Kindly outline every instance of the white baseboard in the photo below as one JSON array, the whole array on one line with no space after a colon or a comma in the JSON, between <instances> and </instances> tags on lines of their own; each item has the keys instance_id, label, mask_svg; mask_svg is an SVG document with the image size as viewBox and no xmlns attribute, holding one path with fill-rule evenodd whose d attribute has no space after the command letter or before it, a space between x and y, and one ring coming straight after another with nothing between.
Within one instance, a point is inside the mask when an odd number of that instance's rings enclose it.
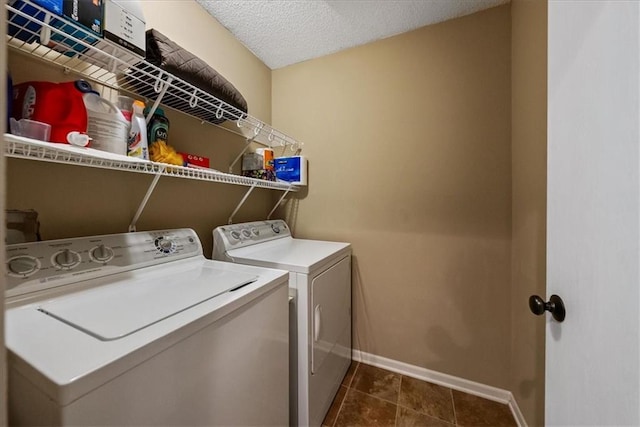
<instances>
[{"instance_id":1,"label":"white baseboard","mask_svg":"<svg viewBox=\"0 0 640 427\"><path fill-rule=\"evenodd\" d=\"M523 416L512 393L509 391L446 374L368 353L353 349L352 354L353 360L381 368L404 375L429 382L505 404L509 406L516 421L520 427L527 427L526 421Z\"/></svg>"},{"instance_id":2,"label":"white baseboard","mask_svg":"<svg viewBox=\"0 0 640 427\"><path fill-rule=\"evenodd\" d=\"M510 391L511 397L511 398L509 402L509 406L513 415L515 420L519 427L527 427L527 423L514 397L512 393Z\"/></svg>"}]
</instances>

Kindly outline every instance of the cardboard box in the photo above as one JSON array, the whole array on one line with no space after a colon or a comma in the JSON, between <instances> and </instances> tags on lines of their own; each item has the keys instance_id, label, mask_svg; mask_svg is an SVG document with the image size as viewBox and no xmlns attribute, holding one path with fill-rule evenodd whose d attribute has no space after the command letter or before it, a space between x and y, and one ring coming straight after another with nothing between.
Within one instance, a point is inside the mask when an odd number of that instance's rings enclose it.
<instances>
[{"instance_id":1,"label":"cardboard box","mask_svg":"<svg viewBox=\"0 0 640 427\"><path fill-rule=\"evenodd\" d=\"M188 167L203 168L210 168L210 158L188 153L180 152L178 154L182 155L183 159L186 164L184 165Z\"/></svg>"},{"instance_id":2,"label":"cardboard box","mask_svg":"<svg viewBox=\"0 0 640 427\"><path fill-rule=\"evenodd\" d=\"M9 10L8 16L7 31L9 35L25 42L31 43L39 39L42 26ZM28 15L33 17L41 22L45 20L46 12L39 9L21 0L10 0L6 3L13 8ZM62 15L62 0L33 0L33 3L41 7L58 15Z\"/></svg>"},{"instance_id":3,"label":"cardboard box","mask_svg":"<svg viewBox=\"0 0 640 427\"><path fill-rule=\"evenodd\" d=\"M260 170L264 169L264 157L256 153L245 153L242 158L242 170L245 171L256 170Z\"/></svg>"},{"instance_id":4,"label":"cardboard box","mask_svg":"<svg viewBox=\"0 0 640 427\"><path fill-rule=\"evenodd\" d=\"M272 181L276 180L273 164L273 150L267 149L257 149L255 153L247 153L243 155L242 162L242 176Z\"/></svg>"},{"instance_id":5,"label":"cardboard box","mask_svg":"<svg viewBox=\"0 0 640 427\"><path fill-rule=\"evenodd\" d=\"M271 181L275 181L275 174L273 170L260 169L260 170L242 170L242 176L259 179Z\"/></svg>"},{"instance_id":6,"label":"cardboard box","mask_svg":"<svg viewBox=\"0 0 640 427\"><path fill-rule=\"evenodd\" d=\"M85 55L89 58L94 58L101 63L112 61L104 57L103 52L117 57L123 62L115 64L115 71L123 72L128 68L128 64L135 64L146 57L146 32L144 16L138 0L102 0L104 13L103 18L103 37L96 46L98 52L89 51Z\"/></svg>"},{"instance_id":7,"label":"cardboard box","mask_svg":"<svg viewBox=\"0 0 640 427\"><path fill-rule=\"evenodd\" d=\"M63 0L62 15L76 22L101 37L103 33L103 0Z\"/></svg>"},{"instance_id":8,"label":"cardboard box","mask_svg":"<svg viewBox=\"0 0 640 427\"><path fill-rule=\"evenodd\" d=\"M86 51L88 47L69 38L71 36L84 42L89 45L95 44L102 33L102 0L32 0L34 4L44 9L42 10L21 0L11 0L9 5L20 11L33 17L38 21L43 22L50 11L52 16L49 22L52 27L61 30L61 34L43 27L37 23L12 12L9 13L8 35L30 43L37 41L44 45L61 52L68 56L72 56ZM72 21L84 28L80 31L68 23Z\"/></svg>"},{"instance_id":9,"label":"cardboard box","mask_svg":"<svg viewBox=\"0 0 640 427\"><path fill-rule=\"evenodd\" d=\"M144 16L139 1L133 0L121 1L123 0L104 0L104 29L103 34L105 39L121 47L125 48L141 58L146 57L146 25Z\"/></svg>"},{"instance_id":10,"label":"cardboard box","mask_svg":"<svg viewBox=\"0 0 640 427\"><path fill-rule=\"evenodd\" d=\"M36 4L44 8L57 14L58 15L62 15L63 5L63 0L31 0L31 2ZM18 3L17 1L9 1L9 4Z\"/></svg>"},{"instance_id":11,"label":"cardboard box","mask_svg":"<svg viewBox=\"0 0 640 427\"><path fill-rule=\"evenodd\" d=\"M307 186L307 169L308 163L305 156L291 156L289 157L281 157L275 159L275 172L277 181L284 182L296 185Z\"/></svg>"}]
</instances>

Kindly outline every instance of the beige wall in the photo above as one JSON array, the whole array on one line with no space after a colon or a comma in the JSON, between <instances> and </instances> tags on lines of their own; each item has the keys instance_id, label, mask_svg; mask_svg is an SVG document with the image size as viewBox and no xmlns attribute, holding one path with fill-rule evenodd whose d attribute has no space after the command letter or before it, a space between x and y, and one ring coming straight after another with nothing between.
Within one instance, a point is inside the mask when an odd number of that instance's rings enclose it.
<instances>
[{"instance_id":1,"label":"beige wall","mask_svg":"<svg viewBox=\"0 0 640 427\"><path fill-rule=\"evenodd\" d=\"M111 171L22 160L7 159L7 208L37 210L40 214L42 237L49 239L107 233L125 232L153 177L149 175ZM201 56L236 86L248 101L250 114L268 120L271 115L271 71L212 18L194 1L177 0L173 1L142 1L148 28L156 28L187 49ZM226 224L229 215L249 188L164 177L160 181L138 223L138 230L181 227L191 227L197 231L204 245L206 255L210 257L212 244L211 229L218 225ZM169 142L179 150L204 155L211 159L212 167L226 172L229 165L244 147L244 139L211 125L203 125L197 120L168 111L171 124ZM12 54L9 63L15 83L33 80L67 81L76 78L20 55ZM237 216L235 222L263 219L272 208L273 198L272 190L256 189Z\"/></svg>"},{"instance_id":2,"label":"beige wall","mask_svg":"<svg viewBox=\"0 0 640 427\"><path fill-rule=\"evenodd\" d=\"M511 186L510 10L508 5L281 69L273 72L273 125L305 141L304 152L309 158L309 189L297 202L284 207L298 237L344 240L354 244L354 347L362 351L504 388L509 386L511 326L510 318Z\"/></svg>"},{"instance_id":3,"label":"beige wall","mask_svg":"<svg viewBox=\"0 0 640 427\"><path fill-rule=\"evenodd\" d=\"M512 334L512 370L510 387L529 425L542 425L544 421L544 343L545 319L533 316L528 309L528 296L535 294L545 297L546 255L546 126L547 102L546 92L547 42L547 2L536 0L512 0L512 174L513 192L512 225L512 277L513 285L511 310Z\"/></svg>"}]
</instances>

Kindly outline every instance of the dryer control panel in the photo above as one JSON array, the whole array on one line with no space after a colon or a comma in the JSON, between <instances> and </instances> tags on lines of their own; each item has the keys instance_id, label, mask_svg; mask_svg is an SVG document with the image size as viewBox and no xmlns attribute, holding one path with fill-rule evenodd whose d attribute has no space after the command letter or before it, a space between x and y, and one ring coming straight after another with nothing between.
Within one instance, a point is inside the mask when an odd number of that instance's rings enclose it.
<instances>
[{"instance_id":1,"label":"dryer control panel","mask_svg":"<svg viewBox=\"0 0 640 427\"><path fill-rule=\"evenodd\" d=\"M11 297L117 273L202 255L202 247L197 235L192 229L176 229L74 238L10 245L6 246L7 297Z\"/></svg>"},{"instance_id":2,"label":"dryer control panel","mask_svg":"<svg viewBox=\"0 0 640 427\"><path fill-rule=\"evenodd\" d=\"M223 253L228 250L248 246L259 243L263 243L272 240L291 236L291 231L284 220L269 220L265 221L260 221L222 226L213 229L214 247L213 259L224 259Z\"/></svg>"}]
</instances>

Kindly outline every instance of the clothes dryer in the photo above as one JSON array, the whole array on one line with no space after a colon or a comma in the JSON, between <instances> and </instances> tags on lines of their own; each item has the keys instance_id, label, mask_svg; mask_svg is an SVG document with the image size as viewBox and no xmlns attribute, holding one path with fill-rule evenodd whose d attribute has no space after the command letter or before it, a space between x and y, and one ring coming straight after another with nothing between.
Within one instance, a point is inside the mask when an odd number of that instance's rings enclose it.
<instances>
[{"instance_id":1,"label":"clothes dryer","mask_svg":"<svg viewBox=\"0 0 640 427\"><path fill-rule=\"evenodd\" d=\"M8 277L6 320L6 344L8 349L9 419L11 425L285 425L288 421L288 296L286 272L208 260L204 258L200 241L193 230L181 229L121 234L10 245L6 253Z\"/></svg>"},{"instance_id":2,"label":"clothes dryer","mask_svg":"<svg viewBox=\"0 0 640 427\"><path fill-rule=\"evenodd\" d=\"M290 359L290 395L291 425L320 426L340 386L342 380L351 362L351 247L348 243L295 239L284 220L270 220L217 227L213 232L214 243L213 258L241 264L280 269L289 271L289 286L291 302L290 335L291 350Z\"/></svg>"}]
</instances>

